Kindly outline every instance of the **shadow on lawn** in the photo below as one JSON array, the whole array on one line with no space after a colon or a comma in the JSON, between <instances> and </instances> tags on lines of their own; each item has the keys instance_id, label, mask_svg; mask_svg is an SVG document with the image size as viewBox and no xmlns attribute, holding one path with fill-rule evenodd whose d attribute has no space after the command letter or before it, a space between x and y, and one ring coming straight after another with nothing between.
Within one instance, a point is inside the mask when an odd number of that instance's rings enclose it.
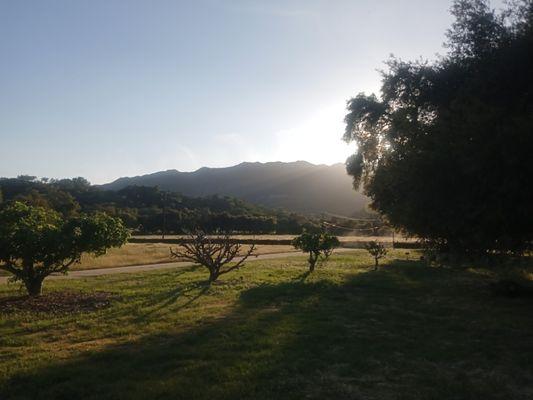
<instances>
[{"instance_id":1,"label":"shadow on lawn","mask_svg":"<svg viewBox=\"0 0 533 400\"><path fill-rule=\"evenodd\" d=\"M173 313L189 306L197 300L209 290L208 280L200 282L193 282L186 285L181 285L172 289L167 291L163 291L152 296L142 305L145 307L151 307L149 311L141 315L137 318L136 322L143 322L158 312L172 305L181 297L187 297L190 293L200 289L200 291L195 295L189 298L186 303L177 308L173 307ZM195 272L202 268L200 265L192 265L192 266L180 269L180 270L173 274L173 279L186 273Z\"/></svg>"},{"instance_id":2,"label":"shadow on lawn","mask_svg":"<svg viewBox=\"0 0 533 400\"><path fill-rule=\"evenodd\" d=\"M488 399L521 398L526 389L533 390L531 381L527 380L533 369L527 354L533 352L533 342L527 329L512 331L513 337L502 337L502 324L520 322L532 327L532 317L526 304L490 304L490 299L479 293L473 293L462 275L440 269L415 267L416 262L394 263L382 270L354 275L341 285L326 280L309 282L304 274L294 281L277 284L264 284L242 292L237 306L230 315L179 335L164 334L147 337L135 342L113 347L31 373L13 377L4 388L2 399L342 399Z\"/></svg>"},{"instance_id":3,"label":"shadow on lawn","mask_svg":"<svg viewBox=\"0 0 533 400\"><path fill-rule=\"evenodd\" d=\"M136 322L143 322L148 320L148 319L162 310L173 305L180 297L189 297L189 298L185 303L178 307L173 307L173 312L177 312L180 310L188 307L209 291L209 285L205 282L193 284L183 287L179 287L163 293L157 296L157 299L153 302L154 306L147 312L137 317ZM190 297L188 294L197 290L200 289L198 293Z\"/></svg>"}]
</instances>

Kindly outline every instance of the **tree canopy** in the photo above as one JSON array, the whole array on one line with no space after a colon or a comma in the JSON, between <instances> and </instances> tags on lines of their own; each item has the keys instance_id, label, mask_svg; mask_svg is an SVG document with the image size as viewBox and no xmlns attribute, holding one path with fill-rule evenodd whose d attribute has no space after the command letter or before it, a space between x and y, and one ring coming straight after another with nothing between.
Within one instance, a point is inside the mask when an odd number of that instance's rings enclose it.
<instances>
[{"instance_id":1,"label":"tree canopy","mask_svg":"<svg viewBox=\"0 0 533 400\"><path fill-rule=\"evenodd\" d=\"M340 246L340 242L337 237L329 233L324 232L322 233L313 233L304 231L302 234L293 239L292 243L293 247L309 254L308 263L310 272L314 271L317 262L321 257L324 261L330 256L334 249Z\"/></svg>"},{"instance_id":2,"label":"tree canopy","mask_svg":"<svg viewBox=\"0 0 533 400\"><path fill-rule=\"evenodd\" d=\"M302 215L281 210L273 210L251 204L238 199L226 196L188 197L175 192L162 191L157 187L129 186L117 191L105 190L91 184L83 178L54 180L50 179L39 179L31 176L15 178L0 178L0 190L4 195L4 204L16 201L57 211L65 217L75 216L80 213L103 212L109 215L120 218L127 227L136 233L145 234L155 234L165 232L171 234L179 234L200 228L210 232L218 230L243 233L300 233L302 229L315 230L319 229L318 222Z\"/></svg>"},{"instance_id":3,"label":"tree canopy","mask_svg":"<svg viewBox=\"0 0 533 400\"><path fill-rule=\"evenodd\" d=\"M91 253L95 255L103 255L108 248L120 246L126 242L129 234L120 219L114 218L101 213L65 218L55 211L41 207L34 207L19 202L15 202L3 208L0 212L0 269L8 272L13 275L14 280L22 281L30 295L40 295L43 280L52 273L66 273L71 265L80 261L82 253Z\"/></svg>"},{"instance_id":4,"label":"tree canopy","mask_svg":"<svg viewBox=\"0 0 533 400\"><path fill-rule=\"evenodd\" d=\"M360 94L348 101L344 140L357 143L357 152L347 160L347 171L353 176L355 187L362 186L372 201L372 207L386 216L393 225L429 241L444 249L463 252L522 251L530 245L533 238L532 187L533 164L530 157L533 143L533 3L528 0L515 1L505 12L495 13L484 0L459 0L454 2L451 10L455 20L447 35L448 54L432 62L424 61L407 62L392 58L388 63L388 70L383 73L381 96Z\"/></svg>"}]
</instances>

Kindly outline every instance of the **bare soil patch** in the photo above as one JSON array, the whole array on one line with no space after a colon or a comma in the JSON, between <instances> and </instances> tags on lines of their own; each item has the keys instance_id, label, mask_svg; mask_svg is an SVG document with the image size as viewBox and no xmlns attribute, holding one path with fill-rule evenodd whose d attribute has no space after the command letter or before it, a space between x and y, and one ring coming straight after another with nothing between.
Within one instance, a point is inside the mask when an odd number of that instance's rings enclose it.
<instances>
[{"instance_id":1,"label":"bare soil patch","mask_svg":"<svg viewBox=\"0 0 533 400\"><path fill-rule=\"evenodd\" d=\"M0 298L0 314L7 314L19 312L41 313L54 314L66 314L76 312L90 312L109 307L112 301L120 298L117 294L109 292L98 291L92 292L62 291L53 291L37 297L23 296L13 296Z\"/></svg>"}]
</instances>

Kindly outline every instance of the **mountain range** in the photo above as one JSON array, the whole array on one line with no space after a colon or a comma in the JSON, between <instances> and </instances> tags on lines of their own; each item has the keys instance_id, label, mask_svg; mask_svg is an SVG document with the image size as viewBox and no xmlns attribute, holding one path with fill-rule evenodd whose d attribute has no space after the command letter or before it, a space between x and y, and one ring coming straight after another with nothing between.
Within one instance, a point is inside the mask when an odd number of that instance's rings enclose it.
<instances>
[{"instance_id":1,"label":"mountain range","mask_svg":"<svg viewBox=\"0 0 533 400\"><path fill-rule=\"evenodd\" d=\"M120 178L99 187L108 190L119 190L128 186L157 186L162 190L178 192L188 196L204 196L217 194L236 197L252 203L272 208L282 208L290 211L306 213L329 213L349 216L360 212L368 203L368 198L353 189L351 177L347 175L344 164L317 165L302 161L288 163L278 162L245 162L234 166L222 168L210 168L204 167L192 172L182 172L175 170L168 170L140 176Z\"/></svg>"}]
</instances>

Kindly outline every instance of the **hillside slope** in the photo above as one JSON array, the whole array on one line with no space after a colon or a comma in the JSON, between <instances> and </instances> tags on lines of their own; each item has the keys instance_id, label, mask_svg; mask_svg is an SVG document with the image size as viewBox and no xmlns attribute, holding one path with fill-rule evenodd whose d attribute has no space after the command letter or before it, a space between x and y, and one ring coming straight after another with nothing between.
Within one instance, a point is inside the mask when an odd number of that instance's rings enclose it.
<instances>
[{"instance_id":1,"label":"hillside slope","mask_svg":"<svg viewBox=\"0 0 533 400\"><path fill-rule=\"evenodd\" d=\"M141 176L120 178L113 182L100 186L104 189L117 190L131 185L148 186L157 186L161 189L179 192L188 196L203 196L215 194L234 196L253 203L275 208L279 207L292 211L310 213L319 213L326 212L345 215L350 215L361 210L368 202L367 198L353 190L351 178L347 175L343 164L325 165L316 165L302 161L287 163L278 162L260 163L245 163L225 168L201 168L193 172L180 172L176 170L169 170Z\"/></svg>"}]
</instances>

